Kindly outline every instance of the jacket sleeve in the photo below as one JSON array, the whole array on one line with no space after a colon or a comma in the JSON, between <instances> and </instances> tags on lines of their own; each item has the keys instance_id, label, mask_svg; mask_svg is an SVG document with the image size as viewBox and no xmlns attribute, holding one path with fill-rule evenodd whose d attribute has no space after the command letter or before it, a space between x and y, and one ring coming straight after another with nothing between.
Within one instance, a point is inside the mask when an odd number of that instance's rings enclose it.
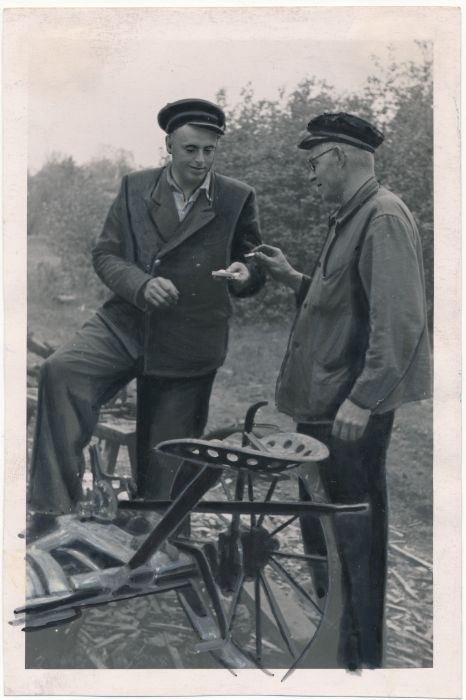
<instances>
[{"instance_id":1,"label":"jacket sleeve","mask_svg":"<svg viewBox=\"0 0 466 700\"><path fill-rule=\"evenodd\" d=\"M408 221L391 214L380 214L371 223L363 245L359 262L359 271L369 308L369 338L363 368L350 393L349 399L361 407L374 410L389 397L399 384L409 369L426 328L426 306L421 251L417 232Z\"/></svg>"},{"instance_id":2,"label":"jacket sleeve","mask_svg":"<svg viewBox=\"0 0 466 700\"><path fill-rule=\"evenodd\" d=\"M262 239L260 231L259 215L255 192L251 190L241 211L236 227L232 243L231 256L231 261L239 261L245 264L248 268L251 276L249 282L239 291L235 291L233 285L229 285L231 294L238 297L247 297L255 294L264 286L266 278L265 274L252 259L246 258L243 256L262 243Z\"/></svg>"},{"instance_id":3,"label":"jacket sleeve","mask_svg":"<svg viewBox=\"0 0 466 700\"><path fill-rule=\"evenodd\" d=\"M311 281L311 278L307 275L303 274L300 286L298 290L295 295L296 307L299 309L302 305L309 289Z\"/></svg>"},{"instance_id":4,"label":"jacket sleeve","mask_svg":"<svg viewBox=\"0 0 466 700\"><path fill-rule=\"evenodd\" d=\"M97 274L106 286L116 294L143 311L145 306L142 290L151 277L134 262L134 253L132 249L132 239L130 219L127 204L127 175L122 181L120 190L109 211L102 231L92 251L92 259L94 268Z\"/></svg>"}]
</instances>

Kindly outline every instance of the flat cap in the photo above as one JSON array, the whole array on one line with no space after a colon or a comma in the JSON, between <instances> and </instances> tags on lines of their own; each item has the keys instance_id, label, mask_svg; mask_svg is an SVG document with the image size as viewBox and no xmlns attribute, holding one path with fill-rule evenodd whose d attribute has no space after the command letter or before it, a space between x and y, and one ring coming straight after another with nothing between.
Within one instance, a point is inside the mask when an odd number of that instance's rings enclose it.
<instances>
[{"instance_id":1,"label":"flat cap","mask_svg":"<svg viewBox=\"0 0 466 700\"><path fill-rule=\"evenodd\" d=\"M324 113L311 120L307 126L307 132L298 145L300 149L308 150L320 143L331 141L346 143L373 153L384 139L383 133L364 119L348 113L342 112L338 113Z\"/></svg>"},{"instance_id":2,"label":"flat cap","mask_svg":"<svg viewBox=\"0 0 466 700\"><path fill-rule=\"evenodd\" d=\"M159 125L168 135L176 129L186 124L207 128L221 135L225 132L225 115L221 108L215 104L206 100L189 98L169 103L159 111L157 119Z\"/></svg>"}]
</instances>

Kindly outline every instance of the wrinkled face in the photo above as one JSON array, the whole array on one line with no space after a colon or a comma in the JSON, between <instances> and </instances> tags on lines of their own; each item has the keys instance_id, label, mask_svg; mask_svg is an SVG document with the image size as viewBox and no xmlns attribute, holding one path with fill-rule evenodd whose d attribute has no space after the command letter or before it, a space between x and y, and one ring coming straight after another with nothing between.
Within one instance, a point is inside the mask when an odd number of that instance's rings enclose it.
<instances>
[{"instance_id":1,"label":"wrinkled face","mask_svg":"<svg viewBox=\"0 0 466 700\"><path fill-rule=\"evenodd\" d=\"M309 179L325 202L331 205L338 205L342 203L345 177L344 170L344 154L338 146L333 146L327 142L316 146L309 151L309 160L310 170Z\"/></svg>"},{"instance_id":2,"label":"wrinkled face","mask_svg":"<svg viewBox=\"0 0 466 700\"><path fill-rule=\"evenodd\" d=\"M167 151L172 155L172 171L176 181L182 187L194 189L201 184L207 173L213 165L218 138L216 134L210 130L189 125L184 125L166 137Z\"/></svg>"}]
</instances>

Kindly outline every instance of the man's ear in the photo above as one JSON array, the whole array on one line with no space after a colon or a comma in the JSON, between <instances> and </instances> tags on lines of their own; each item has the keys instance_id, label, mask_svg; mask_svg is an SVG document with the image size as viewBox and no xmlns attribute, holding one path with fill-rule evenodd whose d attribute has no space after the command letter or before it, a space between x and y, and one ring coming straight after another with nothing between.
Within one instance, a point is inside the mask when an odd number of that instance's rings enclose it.
<instances>
[{"instance_id":1,"label":"man's ear","mask_svg":"<svg viewBox=\"0 0 466 700\"><path fill-rule=\"evenodd\" d=\"M169 154L171 154L172 150L172 146L170 134L165 137L166 149Z\"/></svg>"}]
</instances>

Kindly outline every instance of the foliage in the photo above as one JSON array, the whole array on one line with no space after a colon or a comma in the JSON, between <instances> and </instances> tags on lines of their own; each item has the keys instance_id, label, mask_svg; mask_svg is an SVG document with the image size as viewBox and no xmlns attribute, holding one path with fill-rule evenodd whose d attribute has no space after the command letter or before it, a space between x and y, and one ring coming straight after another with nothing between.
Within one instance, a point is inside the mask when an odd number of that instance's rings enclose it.
<instances>
[{"instance_id":1,"label":"foliage","mask_svg":"<svg viewBox=\"0 0 466 700\"><path fill-rule=\"evenodd\" d=\"M61 259L60 274L55 269L50 291L57 293L85 292L101 296L104 291L90 265L90 252L96 237L101 229L109 207L117 191L122 176L132 168L126 153L118 153L116 157L97 160L80 167L69 157L53 156L36 175L28 175L28 213L27 226L28 236L36 236L48 241L51 253Z\"/></svg>"},{"instance_id":2,"label":"foliage","mask_svg":"<svg viewBox=\"0 0 466 700\"><path fill-rule=\"evenodd\" d=\"M351 111L375 122L383 128L386 139L377 152L376 165L379 180L403 198L416 217L423 240L429 308L431 312L433 284L433 113L431 46L420 45L423 54L421 62L394 63L383 69L374 59L374 72L360 93L337 94L333 87L312 77L304 78L289 95L281 91L276 100L256 100L250 84L244 88L239 104L230 106L223 90L216 97L226 111L228 128L218 153L216 166L219 171L249 183L256 188L265 240L284 249L293 265L306 272L310 272L325 238L328 211L309 185L305 153L296 148L300 135L310 118L324 111ZM120 152L79 167L71 158L54 157L37 174L29 176L28 213L28 235L41 235L47 238L54 251L63 260L63 273L60 284L67 291L87 289L97 297L102 294L102 288L90 265L90 249L101 228L110 203L116 193L121 176L132 167L128 153ZM292 312L293 300L291 293L277 285L269 284L256 300L237 302L237 312L247 318L277 319Z\"/></svg>"},{"instance_id":3,"label":"foliage","mask_svg":"<svg viewBox=\"0 0 466 700\"><path fill-rule=\"evenodd\" d=\"M224 93L219 96L228 115L228 130L218 158L219 170L250 183L256 190L261 213L262 227L265 241L283 248L293 265L306 272L311 271L326 234L328 211L309 185L306 164L306 154L296 148L300 135L310 118L324 111L346 111L355 113L381 126L385 134L385 141L377 151L376 174L380 182L399 195L409 206L417 221L423 241L429 310L432 315L433 271L433 103L432 62L429 45L423 44L421 63L397 64L393 61L385 70L375 62L375 74L369 78L362 94L336 95L332 87L311 77L303 80L287 98L282 94L277 101L255 101L250 87L244 89L240 105L229 109ZM290 293L275 285L269 285L261 298L260 317L277 317L288 310L285 299L290 303Z\"/></svg>"}]
</instances>

